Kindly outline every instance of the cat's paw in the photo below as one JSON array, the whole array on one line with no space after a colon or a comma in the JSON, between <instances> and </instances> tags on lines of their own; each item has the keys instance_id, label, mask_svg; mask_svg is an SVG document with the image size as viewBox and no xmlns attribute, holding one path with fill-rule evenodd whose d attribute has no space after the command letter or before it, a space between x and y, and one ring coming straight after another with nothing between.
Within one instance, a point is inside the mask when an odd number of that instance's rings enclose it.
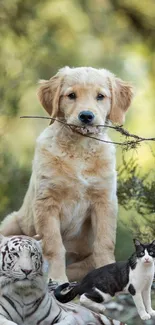
<instances>
[{"instance_id":1,"label":"cat's paw","mask_svg":"<svg viewBox=\"0 0 155 325\"><path fill-rule=\"evenodd\" d=\"M145 320L149 320L151 318L150 314L146 313L143 314L139 316L142 318L140 319Z\"/></svg>"},{"instance_id":2,"label":"cat's paw","mask_svg":"<svg viewBox=\"0 0 155 325\"><path fill-rule=\"evenodd\" d=\"M155 310L152 309L149 313L151 317L155 317Z\"/></svg>"}]
</instances>

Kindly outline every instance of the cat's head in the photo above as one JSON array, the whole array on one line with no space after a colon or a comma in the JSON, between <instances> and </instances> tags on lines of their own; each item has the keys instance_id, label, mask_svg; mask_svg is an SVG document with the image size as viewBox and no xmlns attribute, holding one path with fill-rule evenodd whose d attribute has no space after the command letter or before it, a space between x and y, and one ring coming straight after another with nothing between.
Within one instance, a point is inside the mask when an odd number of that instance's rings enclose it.
<instances>
[{"instance_id":1,"label":"cat's head","mask_svg":"<svg viewBox=\"0 0 155 325\"><path fill-rule=\"evenodd\" d=\"M138 239L134 239L133 241L135 246L137 259L141 261L141 263L146 264L144 265L149 265L153 263L154 263L155 259L155 240L150 243L144 243L146 244L141 243Z\"/></svg>"}]
</instances>

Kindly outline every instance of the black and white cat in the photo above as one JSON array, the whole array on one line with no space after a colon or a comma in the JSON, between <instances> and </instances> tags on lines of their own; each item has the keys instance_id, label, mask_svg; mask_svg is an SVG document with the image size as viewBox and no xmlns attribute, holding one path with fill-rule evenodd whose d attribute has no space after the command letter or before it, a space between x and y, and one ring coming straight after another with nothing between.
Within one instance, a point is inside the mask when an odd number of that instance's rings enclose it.
<instances>
[{"instance_id":1,"label":"black and white cat","mask_svg":"<svg viewBox=\"0 0 155 325\"><path fill-rule=\"evenodd\" d=\"M143 244L138 240L134 238L135 251L130 258L126 261L113 263L93 270L86 275L80 283L75 284L75 286L70 289L70 283L65 283L59 286L55 290L55 297L61 302L65 303L73 299L79 294L80 296L80 303L85 306L99 313L103 313L105 309L104 303L110 300L117 293L122 292L129 292L132 296L141 319L146 320L150 319L151 317L155 317L155 310L152 309L151 304L151 287L153 280L155 269L155 240L148 244ZM67 293L62 291L66 289L70 290Z\"/></svg>"}]
</instances>

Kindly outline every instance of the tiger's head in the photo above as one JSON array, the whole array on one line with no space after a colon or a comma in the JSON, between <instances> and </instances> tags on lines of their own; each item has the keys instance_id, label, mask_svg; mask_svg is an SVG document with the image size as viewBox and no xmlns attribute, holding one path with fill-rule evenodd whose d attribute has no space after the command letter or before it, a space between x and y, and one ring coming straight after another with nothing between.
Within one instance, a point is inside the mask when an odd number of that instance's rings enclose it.
<instances>
[{"instance_id":1,"label":"tiger's head","mask_svg":"<svg viewBox=\"0 0 155 325\"><path fill-rule=\"evenodd\" d=\"M41 283L43 276L43 264L42 251L39 243L35 239L25 236L19 236L5 237L0 234L0 286L2 290L7 286L12 284L17 287L37 286L37 282L40 281Z\"/></svg>"}]
</instances>

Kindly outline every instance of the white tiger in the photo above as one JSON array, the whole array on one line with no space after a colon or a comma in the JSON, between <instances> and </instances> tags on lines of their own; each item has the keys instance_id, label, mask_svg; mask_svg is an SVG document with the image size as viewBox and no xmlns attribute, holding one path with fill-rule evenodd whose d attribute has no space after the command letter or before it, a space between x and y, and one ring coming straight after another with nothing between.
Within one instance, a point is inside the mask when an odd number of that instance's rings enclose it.
<instances>
[{"instance_id":1,"label":"white tiger","mask_svg":"<svg viewBox=\"0 0 155 325\"><path fill-rule=\"evenodd\" d=\"M89 310L84 307L73 304L66 304L63 306L59 303L56 300L49 291L47 286L45 277L43 274L43 261L41 248L39 243L34 239L24 236L19 236L5 237L0 234L0 325L51 325L56 323L60 325L94 325L107 325L111 324L116 325L123 324L118 321L109 320L105 315L98 315Z\"/></svg>"}]
</instances>

